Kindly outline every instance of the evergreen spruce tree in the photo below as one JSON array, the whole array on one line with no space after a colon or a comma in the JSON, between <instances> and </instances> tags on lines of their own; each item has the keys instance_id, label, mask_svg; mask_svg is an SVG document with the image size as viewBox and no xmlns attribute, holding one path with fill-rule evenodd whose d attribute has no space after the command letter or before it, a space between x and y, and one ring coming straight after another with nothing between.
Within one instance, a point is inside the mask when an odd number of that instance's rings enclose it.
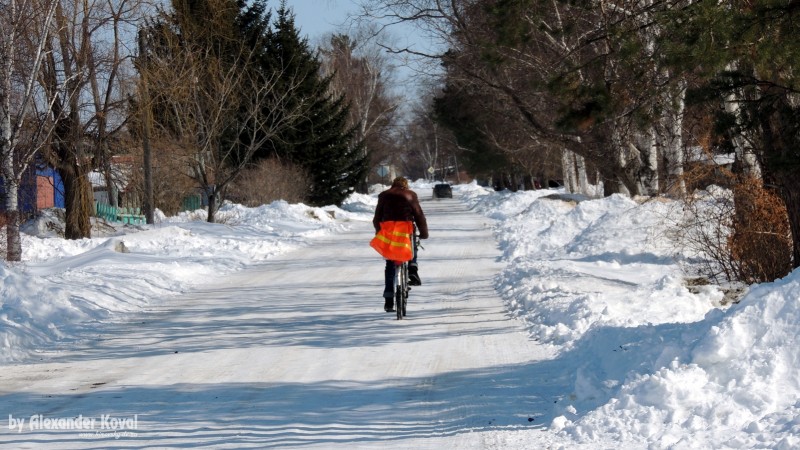
<instances>
[{"instance_id":1,"label":"evergreen spruce tree","mask_svg":"<svg viewBox=\"0 0 800 450\"><path fill-rule=\"evenodd\" d=\"M264 148L256 157L268 157L274 151L278 156L285 157L304 168L310 174L311 182L308 191L307 202L312 205L340 204L363 177L367 169L367 161L363 154L363 143L355 141L356 129L347 127L349 108L343 96L332 96L329 87L332 77L321 77L319 58L310 49L306 39L301 38L295 25L293 13L283 3L278 10L274 26L267 39L263 64L265 70L278 70L287 86L277 92L291 92L290 98L283 100L287 111L297 111L297 106L302 105L300 114L291 118L291 125L274 140L270 148Z\"/></svg>"}]
</instances>

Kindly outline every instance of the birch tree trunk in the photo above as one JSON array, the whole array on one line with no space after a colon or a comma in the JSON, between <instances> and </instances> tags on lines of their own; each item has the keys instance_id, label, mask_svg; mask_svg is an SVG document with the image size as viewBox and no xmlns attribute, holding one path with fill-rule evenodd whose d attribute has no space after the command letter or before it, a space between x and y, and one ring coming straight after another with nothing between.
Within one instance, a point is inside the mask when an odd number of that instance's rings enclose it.
<instances>
[{"instance_id":1,"label":"birch tree trunk","mask_svg":"<svg viewBox=\"0 0 800 450\"><path fill-rule=\"evenodd\" d=\"M591 196L587 173L586 168L586 163L584 157L576 154L575 156L577 179L577 186L580 194Z\"/></svg>"},{"instance_id":2,"label":"birch tree trunk","mask_svg":"<svg viewBox=\"0 0 800 450\"><path fill-rule=\"evenodd\" d=\"M651 126L645 130L636 132L636 138L634 143L629 146L636 159L641 163L637 175L638 190L641 194L650 196L658 194L659 188L658 161L658 149L656 143L656 134L655 127ZM634 158L630 158L628 162Z\"/></svg>"},{"instance_id":3,"label":"birch tree trunk","mask_svg":"<svg viewBox=\"0 0 800 450\"><path fill-rule=\"evenodd\" d=\"M615 157L617 160L617 165L623 169L626 165L627 157L626 146L621 135L621 130L619 126L615 126L612 132L612 143ZM630 191L621 178L606 179L606 193L610 192L619 193L630 196Z\"/></svg>"},{"instance_id":4,"label":"birch tree trunk","mask_svg":"<svg viewBox=\"0 0 800 450\"><path fill-rule=\"evenodd\" d=\"M32 111L35 81L38 74L58 0L20 2L14 1L3 5L0 23L0 99L0 169L6 193L5 207L6 211L7 252L6 259L10 261L20 261L22 252L20 233L18 194L22 178L51 128L45 122L28 124L39 121L49 113L48 106L41 112ZM28 127L34 131L25 145L20 145L20 135ZM14 73L18 67L28 67L27 73Z\"/></svg>"},{"instance_id":5,"label":"birch tree trunk","mask_svg":"<svg viewBox=\"0 0 800 450\"><path fill-rule=\"evenodd\" d=\"M735 148L736 158L740 163L744 174L757 178L762 178L762 172L753 147L753 138L745 133L735 133L732 139ZM739 89L727 95L724 104L725 110L734 116L738 130L743 130L743 120L740 103L746 101L743 94ZM736 69L736 63L732 63L725 69L733 71Z\"/></svg>"},{"instance_id":6,"label":"birch tree trunk","mask_svg":"<svg viewBox=\"0 0 800 450\"><path fill-rule=\"evenodd\" d=\"M17 219L18 202L16 174L13 165L13 152L11 122L11 106L10 101L11 81L10 77L11 65L7 60L14 60L6 57L7 61L3 66L4 73L0 74L2 85L2 103L0 103L0 162L2 166L0 172L5 190L5 205L6 219L5 224L7 241L6 254L5 258L10 261L19 261L21 257L21 247L19 243L19 228Z\"/></svg>"},{"instance_id":7,"label":"birch tree trunk","mask_svg":"<svg viewBox=\"0 0 800 450\"><path fill-rule=\"evenodd\" d=\"M5 198L6 224L7 252L6 257L7 261L21 261L21 243L19 217L19 207L18 203L19 183L16 175L14 171L12 158L3 158L2 165L3 163L2 171L6 200Z\"/></svg>"},{"instance_id":8,"label":"birch tree trunk","mask_svg":"<svg viewBox=\"0 0 800 450\"><path fill-rule=\"evenodd\" d=\"M681 79L676 87L666 92L664 102L666 106L663 111L660 122L659 145L663 150L668 178L665 184L676 194L683 197L686 193L686 187L684 177L684 166L685 162L682 139L685 104L685 98L687 86L685 79Z\"/></svg>"},{"instance_id":9,"label":"birch tree trunk","mask_svg":"<svg viewBox=\"0 0 800 450\"><path fill-rule=\"evenodd\" d=\"M565 190L569 193L575 193L577 189L576 187L575 172L575 163L574 154L565 148L562 152L562 167L563 179Z\"/></svg>"}]
</instances>

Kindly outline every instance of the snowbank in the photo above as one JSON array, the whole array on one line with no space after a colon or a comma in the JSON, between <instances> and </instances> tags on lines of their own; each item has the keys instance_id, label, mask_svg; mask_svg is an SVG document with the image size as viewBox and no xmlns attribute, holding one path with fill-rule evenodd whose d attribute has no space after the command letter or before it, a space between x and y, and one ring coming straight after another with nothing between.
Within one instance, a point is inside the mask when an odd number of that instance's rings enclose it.
<instances>
[{"instance_id":1,"label":"snowbank","mask_svg":"<svg viewBox=\"0 0 800 450\"><path fill-rule=\"evenodd\" d=\"M675 207L669 202L655 201L642 204L620 195L594 200L574 201L579 197L566 197L560 191L548 190L492 194L473 186L465 188L464 197L478 211L498 221L496 231L507 265L496 282L510 310L527 322L533 337L540 341L570 348L594 326L634 327L645 324L699 321L724 294L713 286L699 295L691 293L684 285L681 271L674 259L674 250L666 235L668 219Z\"/></svg>"},{"instance_id":2,"label":"snowbank","mask_svg":"<svg viewBox=\"0 0 800 450\"><path fill-rule=\"evenodd\" d=\"M800 447L800 376L797 369L800 358L800 350L797 345L800 329L800 272L796 271L783 280L755 287L742 301L725 312L712 311L703 322L675 328L674 332L650 337L643 345L672 349L672 359L661 361L629 379L609 402L573 421L563 417L557 419L554 426L583 444L599 440L646 443L661 448L770 448L791 449ZM637 372L633 365L628 365L629 372Z\"/></svg>"},{"instance_id":3,"label":"snowbank","mask_svg":"<svg viewBox=\"0 0 800 450\"><path fill-rule=\"evenodd\" d=\"M154 226L105 228L102 237L70 241L54 236L52 230L58 226L54 215L24 229L35 235L23 235L23 264L0 268L0 363L23 361L50 344L69 338L72 327L108 319L120 313L136 311L146 307L155 299L163 299L305 244L313 237L346 229L349 222L370 220L373 207L370 196L353 196L341 207L316 208L279 201L253 209L226 203L218 213L218 223L206 223L204 211L186 212L174 217L161 217Z\"/></svg>"},{"instance_id":4,"label":"snowbank","mask_svg":"<svg viewBox=\"0 0 800 450\"><path fill-rule=\"evenodd\" d=\"M683 257L673 248L666 231L680 209L668 201L651 201L640 204L622 196L580 201L553 200L553 191L497 193L472 185L457 188L463 199L481 213L496 219L496 231L507 265L497 279L497 288L501 291L510 311L524 321L532 337L559 349L572 383L549 428L566 440L565 448L608 446L624 448L798 448L800 444L800 372L796 371L800 361L800 270L774 283L753 286L741 302L725 310L718 308L723 293L713 285L692 294L685 286L677 261ZM525 448L525 433L513 440Z\"/></svg>"}]
</instances>

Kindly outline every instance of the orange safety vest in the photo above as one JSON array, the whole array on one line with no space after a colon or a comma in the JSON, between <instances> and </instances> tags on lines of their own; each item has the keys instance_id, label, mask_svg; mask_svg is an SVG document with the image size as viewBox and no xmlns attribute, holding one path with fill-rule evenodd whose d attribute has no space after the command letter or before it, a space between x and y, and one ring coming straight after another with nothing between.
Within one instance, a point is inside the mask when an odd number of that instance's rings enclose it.
<instances>
[{"instance_id":1,"label":"orange safety vest","mask_svg":"<svg viewBox=\"0 0 800 450\"><path fill-rule=\"evenodd\" d=\"M411 241L411 236L413 232L413 222L409 221L385 221L380 223L381 228L369 244L373 248L386 259L399 262L410 261L413 257L413 251Z\"/></svg>"}]
</instances>

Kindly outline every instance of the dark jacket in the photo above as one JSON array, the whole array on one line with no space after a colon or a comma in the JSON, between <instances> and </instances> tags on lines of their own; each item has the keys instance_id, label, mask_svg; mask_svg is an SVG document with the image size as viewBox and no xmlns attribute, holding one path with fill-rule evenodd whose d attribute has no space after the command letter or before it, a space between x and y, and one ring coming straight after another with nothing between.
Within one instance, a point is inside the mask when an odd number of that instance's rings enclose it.
<instances>
[{"instance_id":1,"label":"dark jacket","mask_svg":"<svg viewBox=\"0 0 800 450\"><path fill-rule=\"evenodd\" d=\"M386 221L413 221L416 225L421 239L428 239L428 229L426 219L422 210L416 193L411 190L398 187L393 187L379 194L373 222L376 232L380 231L380 223Z\"/></svg>"}]
</instances>

